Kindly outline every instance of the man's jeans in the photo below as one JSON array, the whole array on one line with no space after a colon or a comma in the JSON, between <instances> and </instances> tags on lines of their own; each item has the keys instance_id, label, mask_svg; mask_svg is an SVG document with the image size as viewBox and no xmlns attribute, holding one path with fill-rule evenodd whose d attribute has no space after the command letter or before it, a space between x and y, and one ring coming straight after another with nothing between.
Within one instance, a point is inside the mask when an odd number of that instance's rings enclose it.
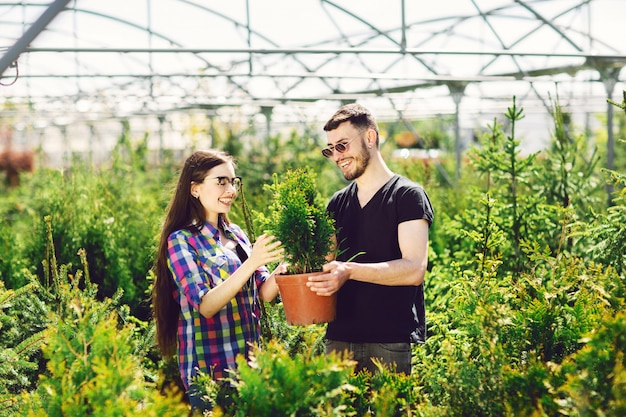
<instances>
[{"instance_id":1,"label":"man's jeans","mask_svg":"<svg viewBox=\"0 0 626 417\"><path fill-rule=\"evenodd\" d=\"M358 362L354 372L358 372L363 369L367 369L373 374L378 372L378 368L371 359L376 359L389 369L398 373L411 374L411 364L412 352L410 343L354 343L330 340L326 340L326 355L334 351L340 354L346 351L350 354L350 358Z\"/></svg>"}]
</instances>

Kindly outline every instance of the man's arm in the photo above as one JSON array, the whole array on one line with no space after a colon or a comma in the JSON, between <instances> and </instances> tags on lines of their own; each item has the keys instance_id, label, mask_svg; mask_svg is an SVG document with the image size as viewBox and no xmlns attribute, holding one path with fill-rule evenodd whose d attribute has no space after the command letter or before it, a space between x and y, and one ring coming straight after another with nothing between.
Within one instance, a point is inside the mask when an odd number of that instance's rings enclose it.
<instances>
[{"instance_id":1,"label":"man's arm","mask_svg":"<svg viewBox=\"0 0 626 417\"><path fill-rule=\"evenodd\" d=\"M389 286L414 285L420 285L423 281L428 261L428 237L429 225L427 221L423 219L401 222L398 227L398 241L403 258L386 262L372 263L342 262L334 261L324 265L323 270L327 273L310 277L308 286L319 295L333 295L349 279Z\"/></svg>"}]
</instances>

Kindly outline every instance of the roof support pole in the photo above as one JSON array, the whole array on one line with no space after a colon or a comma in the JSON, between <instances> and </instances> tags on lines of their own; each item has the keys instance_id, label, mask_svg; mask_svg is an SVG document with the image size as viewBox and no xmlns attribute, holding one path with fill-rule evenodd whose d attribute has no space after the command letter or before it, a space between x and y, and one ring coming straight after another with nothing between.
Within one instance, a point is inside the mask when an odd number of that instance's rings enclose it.
<instances>
[{"instance_id":1,"label":"roof support pole","mask_svg":"<svg viewBox=\"0 0 626 417\"><path fill-rule=\"evenodd\" d=\"M460 103L464 95L464 91L468 83L458 82L445 83L448 87L455 105L455 143L456 165L456 177L457 183L461 175L461 155L462 151L461 147L460 122Z\"/></svg>"},{"instance_id":2,"label":"roof support pole","mask_svg":"<svg viewBox=\"0 0 626 417\"><path fill-rule=\"evenodd\" d=\"M613 118L614 114L613 105L607 101L607 156L606 167L609 171L614 169L614 154L615 150L614 127L614 123ZM607 97L610 101L613 97L613 93L616 83L616 79L611 76L605 78L605 76L601 75L607 93ZM609 205L612 205L613 198L613 194L615 190L614 185L611 183L607 182L606 189L608 196ZM616 76L620 73L617 70Z\"/></svg>"},{"instance_id":3,"label":"roof support pole","mask_svg":"<svg viewBox=\"0 0 626 417\"><path fill-rule=\"evenodd\" d=\"M606 92L608 101L612 100L614 91L621 71L624 66L624 62L614 62L609 60L589 59L588 62L598 71ZM613 105L607 101L607 155L606 167L609 171L614 169L614 154L615 150L614 127L614 123L613 118L614 114ZM606 189L608 194L609 204L612 204L614 188L613 184L607 184Z\"/></svg>"},{"instance_id":4,"label":"roof support pole","mask_svg":"<svg viewBox=\"0 0 626 417\"><path fill-rule=\"evenodd\" d=\"M272 120L273 106L261 106L260 111L261 109L261 113L265 116L266 120L266 124L267 134L266 138L268 142L266 143L269 143L269 141L271 133L271 124Z\"/></svg>"},{"instance_id":5,"label":"roof support pole","mask_svg":"<svg viewBox=\"0 0 626 417\"><path fill-rule=\"evenodd\" d=\"M609 102L607 109L607 132L608 136L607 145L607 169L612 170L614 169L614 139L613 116L613 107ZM619 74L622 68L621 66L617 68L601 69L599 70L601 79L604 85L608 100L613 100L613 95Z\"/></svg>"},{"instance_id":6,"label":"roof support pole","mask_svg":"<svg viewBox=\"0 0 626 417\"><path fill-rule=\"evenodd\" d=\"M158 131L159 137L159 146L157 158L157 163L159 164L163 163L164 159L164 141L165 143L164 134L164 124L166 119L165 115L162 114L157 116L157 119L159 123L159 127Z\"/></svg>"},{"instance_id":7,"label":"roof support pole","mask_svg":"<svg viewBox=\"0 0 626 417\"><path fill-rule=\"evenodd\" d=\"M403 52L405 51L407 46L406 29L406 21L405 4L405 0L401 0L401 11L402 23L401 34L402 32L401 38L400 47Z\"/></svg>"},{"instance_id":8,"label":"roof support pole","mask_svg":"<svg viewBox=\"0 0 626 417\"><path fill-rule=\"evenodd\" d=\"M6 53L0 59L0 75L4 73L17 59L19 56L30 44L45 28L65 7L71 0L56 0L50 4L46 10L32 25L12 47L8 49Z\"/></svg>"}]
</instances>

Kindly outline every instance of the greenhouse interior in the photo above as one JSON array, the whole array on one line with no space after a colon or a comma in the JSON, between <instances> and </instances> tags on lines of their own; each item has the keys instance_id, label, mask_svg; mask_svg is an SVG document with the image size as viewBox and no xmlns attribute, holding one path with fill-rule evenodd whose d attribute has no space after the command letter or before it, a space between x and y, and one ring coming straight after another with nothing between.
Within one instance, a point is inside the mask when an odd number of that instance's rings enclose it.
<instances>
[{"instance_id":1,"label":"greenhouse interior","mask_svg":"<svg viewBox=\"0 0 626 417\"><path fill-rule=\"evenodd\" d=\"M319 417L625 417L626 409L626 0L220 0L21 0L0 4L0 416ZM306 307L305 298L324 298L332 309L323 319L297 320L287 315L288 298L279 286L301 271L304 285L291 306ZM342 106L357 103L368 109L358 120L331 119Z\"/></svg>"},{"instance_id":2,"label":"greenhouse interior","mask_svg":"<svg viewBox=\"0 0 626 417\"><path fill-rule=\"evenodd\" d=\"M49 166L64 166L71 155L90 153L94 161L103 160L125 127L135 136L149 135L150 150L185 148L194 143L211 144L212 123L247 127L246 146L255 147L270 135L287 134L291 131L320 133L324 120L342 103L357 101L370 108L378 120L410 128L412 121L453 117L454 152L461 154L478 131L504 113L514 97L527 116L519 127L525 152L540 150L549 142L552 109L556 100L586 132L606 127L606 120L595 117L613 111L606 98L621 101L626 60L626 26L619 20L626 15L626 2L618 0L455 0L430 4L401 0L364 2L312 0L293 2L284 0L212 2L165 0L87 2L34 0L0 3L0 108L3 134L0 146L15 150L38 149Z\"/></svg>"}]
</instances>

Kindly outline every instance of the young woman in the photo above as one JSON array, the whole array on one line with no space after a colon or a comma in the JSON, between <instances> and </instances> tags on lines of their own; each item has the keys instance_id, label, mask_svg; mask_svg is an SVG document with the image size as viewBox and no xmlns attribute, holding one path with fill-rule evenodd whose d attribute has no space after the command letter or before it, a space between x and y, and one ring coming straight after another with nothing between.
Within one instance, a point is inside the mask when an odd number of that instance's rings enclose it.
<instances>
[{"instance_id":1,"label":"young woman","mask_svg":"<svg viewBox=\"0 0 626 417\"><path fill-rule=\"evenodd\" d=\"M241 178L235 175L235 164L230 156L218 150L196 151L186 160L164 222L155 266L156 274L152 297L154 315L156 322L158 347L163 355L170 355L176 352L182 381L187 390L192 407L204 408L200 397L195 395L194 378L200 370L218 380L226 376L226 370L236 366L235 359L238 353L248 357L251 344L258 344L260 336L260 309L259 300L270 301L277 295L278 289L273 276L264 265L282 260L283 250L273 236L261 235L252 246L247 236L240 227L230 222L228 214L242 184Z\"/></svg>"}]
</instances>

